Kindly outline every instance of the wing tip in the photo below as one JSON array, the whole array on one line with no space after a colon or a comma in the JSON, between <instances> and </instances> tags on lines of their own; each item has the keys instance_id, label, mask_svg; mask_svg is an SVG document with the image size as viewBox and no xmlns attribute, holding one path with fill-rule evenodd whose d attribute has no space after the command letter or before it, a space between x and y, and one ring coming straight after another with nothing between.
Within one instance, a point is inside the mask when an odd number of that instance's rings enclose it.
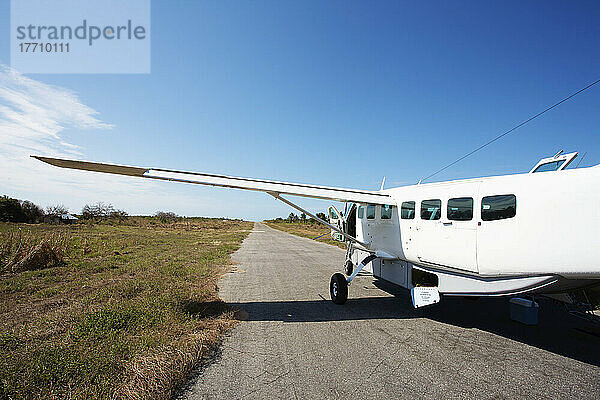
<instances>
[{"instance_id":1,"label":"wing tip","mask_svg":"<svg viewBox=\"0 0 600 400\"><path fill-rule=\"evenodd\" d=\"M41 156L37 155L30 155L30 157L38 160L48 164L60 167L64 167L58 163L61 161L66 161L64 160L54 158Z\"/></svg>"},{"instance_id":2,"label":"wing tip","mask_svg":"<svg viewBox=\"0 0 600 400\"><path fill-rule=\"evenodd\" d=\"M51 163L51 161L49 161L53 159L47 157L36 155L30 155L30 157L46 163Z\"/></svg>"},{"instance_id":3,"label":"wing tip","mask_svg":"<svg viewBox=\"0 0 600 400\"><path fill-rule=\"evenodd\" d=\"M85 170L95 172L111 173L112 174L125 175L142 177L148 170L147 168L135 167L121 165L100 163L94 162L46 157L35 155L31 155L30 157L54 166L63 168L72 169Z\"/></svg>"}]
</instances>

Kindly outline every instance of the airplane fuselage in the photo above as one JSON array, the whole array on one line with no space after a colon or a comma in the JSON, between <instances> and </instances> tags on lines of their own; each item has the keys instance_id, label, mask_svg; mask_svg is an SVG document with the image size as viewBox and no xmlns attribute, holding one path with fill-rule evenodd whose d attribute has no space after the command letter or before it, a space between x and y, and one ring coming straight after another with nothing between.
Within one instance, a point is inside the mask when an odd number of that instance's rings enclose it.
<instances>
[{"instance_id":1,"label":"airplane fuselage","mask_svg":"<svg viewBox=\"0 0 600 400\"><path fill-rule=\"evenodd\" d=\"M550 277L554 277L553 286L573 286L571 280L579 280L583 285L600 278L600 166L586 168L470 179L408 186L384 190L395 202L391 208L381 205L358 204L355 214L357 239L368 244L370 250L379 250L400 260L394 267L403 268L403 261L440 275L440 292L444 286L442 282L445 276L461 276L466 283L471 278L477 281L502 279L512 288L511 278L523 278L526 287L532 287L532 279L545 287ZM480 291L475 287L454 287L451 293L467 293ZM377 277L379 266L375 261L371 267ZM491 293L502 293L505 289L501 288ZM403 273L396 271L395 276Z\"/></svg>"}]
</instances>

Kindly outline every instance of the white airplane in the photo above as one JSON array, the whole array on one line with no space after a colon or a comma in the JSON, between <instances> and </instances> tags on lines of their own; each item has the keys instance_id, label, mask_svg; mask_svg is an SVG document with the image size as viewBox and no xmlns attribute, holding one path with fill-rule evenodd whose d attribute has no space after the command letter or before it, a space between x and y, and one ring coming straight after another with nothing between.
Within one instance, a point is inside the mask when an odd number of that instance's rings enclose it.
<instances>
[{"instance_id":1,"label":"white airplane","mask_svg":"<svg viewBox=\"0 0 600 400\"><path fill-rule=\"evenodd\" d=\"M578 153L559 154L542 160L528 173L423 184L374 191L330 187L155 168L145 168L34 156L38 160L60 167L172 181L252 190L265 192L330 227L333 238L348 243L345 269L346 276L338 272L332 276L330 283L331 300L337 304L345 304L348 294L348 286L362 269L367 269L376 277L410 289L413 305L418 307L439 302L441 296L508 296L523 293L561 293L600 283L600 165L586 168L566 169ZM351 203L344 218L333 205L329 209L329 222L322 220L281 195L292 195Z\"/></svg>"}]
</instances>

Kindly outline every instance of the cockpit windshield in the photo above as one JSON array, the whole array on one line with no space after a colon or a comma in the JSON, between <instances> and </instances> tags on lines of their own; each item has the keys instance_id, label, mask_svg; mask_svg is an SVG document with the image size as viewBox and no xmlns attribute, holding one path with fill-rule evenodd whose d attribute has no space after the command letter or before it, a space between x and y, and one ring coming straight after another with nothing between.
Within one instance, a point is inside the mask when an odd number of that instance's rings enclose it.
<instances>
[{"instance_id":1,"label":"cockpit windshield","mask_svg":"<svg viewBox=\"0 0 600 400\"><path fill-rule=\"evenodd\" d=\"M559 161L555 161L539 165L533 172L534 173L538 172L557 171L562 165L565 161L566 160L557 160Z\"/></svg>"}]
</instances>

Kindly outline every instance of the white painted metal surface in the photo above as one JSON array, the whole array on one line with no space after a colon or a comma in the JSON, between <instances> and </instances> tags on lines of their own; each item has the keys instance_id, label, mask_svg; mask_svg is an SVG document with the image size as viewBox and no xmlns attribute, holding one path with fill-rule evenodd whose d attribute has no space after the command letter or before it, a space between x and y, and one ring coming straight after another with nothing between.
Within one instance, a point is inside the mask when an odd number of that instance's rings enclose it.
<instances>
[{"instance_id":1,"label":"white painted metal surface","mask_svg":"<svg viewBox=\"0 0 600 400\"><path fill-rule=\"evenodd\" d=\"M84 161L51 158L49 157L33 156L34 158L58 167L141 177L147 178L224 187L294 195L346 202L366 202L378 204L388 204L391 200L388 195L377 191L373 191L293 183L259 179L227 176L223 175L170 170L154 168L133 167Z\"/></svg>"}]
</instances>

